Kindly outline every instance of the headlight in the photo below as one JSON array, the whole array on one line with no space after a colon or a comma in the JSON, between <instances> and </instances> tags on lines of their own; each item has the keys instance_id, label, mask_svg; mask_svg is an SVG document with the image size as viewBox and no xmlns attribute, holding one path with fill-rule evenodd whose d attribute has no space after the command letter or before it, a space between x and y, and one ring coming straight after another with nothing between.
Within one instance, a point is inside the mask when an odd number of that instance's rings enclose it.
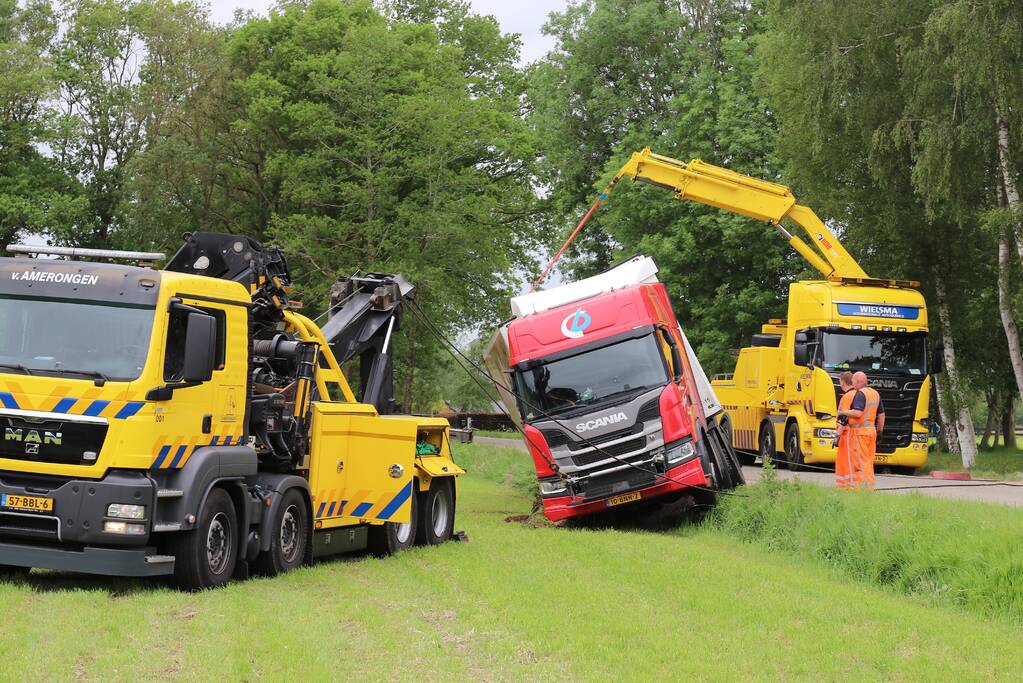
<instances>
[{"instance_id":1,"label":"headlight","mask_svg":"<svg viewBox=\"0 0 1023 683\"><path fill-rule=\"evenodd\" d=\"M815 437L818 438L829 439L833 439L837 437L837 430L832 428L816 428L815 431Z\"/></svg>"},{"instance_id":2,"label":"headlight","mask_svg":"<svg viewBox=\"0 0 1023 683\"><path fill-rule=\"evenodd\" d=\"M109 505L105 516L123 519L140 520L145 518L145 506L132 504L121 504L115 503Z\"/></svg>"},{"instance_id":3,"label":"headlight","mask_svg":"<svg viewBox=\"0 0 1023 683\"><path fill-rule=\"evenodd\" d=\"M567 490L564 480L557 478L539 480L540 491L542 495L552 495L564 492Z\"/></svg>"},{"instance_id":4,"label":"headlight","mask_svg":"<svg viewBox=\"0 0 1023 683\"><path fill-rule=\"evenodd\" d=\"M695 446L691 440L687 440L671 447L666 452L666 460L669 465L691 457L695 454Z\"/></svg>"},{"instance_id":5,"label":"headlight","mask_svg":"<svg viewBox=\"0 0 1023 683\"><path fill-rule=\"evenodd\" d=\"M147 532L144 524L131 523L120 521L104 521L103 531L107 533L112 533L126 535L143 535Z\"/></svg>"},{"instance_id":6,"label":"headlight","mask_svg":"<svg viewBox=\"0 0 1023 683\"><path fill-rule=\"evenodd\" d=\"M929 433L913 433L911 436L911 442L926 443L929 441Z\"/></svg>"}]
</instances>

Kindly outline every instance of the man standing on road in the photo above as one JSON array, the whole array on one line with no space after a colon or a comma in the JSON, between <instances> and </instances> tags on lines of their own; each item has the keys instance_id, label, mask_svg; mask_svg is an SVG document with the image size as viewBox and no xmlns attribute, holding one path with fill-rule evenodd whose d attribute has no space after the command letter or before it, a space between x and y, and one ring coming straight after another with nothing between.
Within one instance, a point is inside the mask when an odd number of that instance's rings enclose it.
<instances>
[{"instance_id":1,"label":"man standing on road","mask_svg":"<svg viewBox=\"0 0 1023 683\"><path fill-rule=\"evenodd\" d=\"M842 413L850 410L856 393L853 386L853 376L851 372L843 372L840 376L839 381L842 394L838 408L839 419L837 424L838 442L838 449L835 468L836 482L836 488L843 489L853 489L855 484L852 455L850 447L851 433L850 429L846 426L849 418Z\"/></svg>"},{"instance_id":2,"label":"man standing on road","mask_svg":"<svg viewBox=\"0 0 1023 683\"><path fill-rule=\"evenodd\" d=\"M849 449L853 470L853 483L855 487L872 490L874 486L874 463L878 433L884 428L884 407L878 392L868 385L868 379L865 373L858 372L853 375L852 380L855 391L849 408L839 411L839 417L848 417Z\"/></svg>"}]
</instances>

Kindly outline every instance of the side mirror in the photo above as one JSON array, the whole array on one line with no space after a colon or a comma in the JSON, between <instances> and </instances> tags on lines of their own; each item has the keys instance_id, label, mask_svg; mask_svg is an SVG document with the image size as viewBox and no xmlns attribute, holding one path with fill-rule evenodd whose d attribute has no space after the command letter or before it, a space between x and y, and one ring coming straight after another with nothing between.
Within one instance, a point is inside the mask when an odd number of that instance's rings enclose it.
<instances>
[{"instance_id":1,"label":"side mirror","mask_svg":"<svg viewBox=\"0 0 1023 683\"><path fill-rule=\"evenodd\" d=\"M806 333L797 333L795 337L794 350L794 364L801 366L810 366L808 339Z\"/></svg>"},{"instance_id":2,"label":"side mirror","mask_svg":"<svg viewBox=\"0 0 1023 683\"><path fill-rule=\"evenodd\" d=\"M182 380L187 383L208 382L212 377L216 345L216 321L213 316L197 312L191 312L188 316L184 353Z\"/></svg>"},{"instance_id":3,"label":"side mirror","mask_svg":"<svg viewBox=\"0 0 1023 683\"><path fill-rule=\"evenodd\" d=\"M683 368L681 356L677 343L675 339L667 328L659 325L658 328L665 342L669 347L671 355L671 360L674 371L673 381L677 383L682 380L683 372Z\"/></svg>"},{"instance_id":4,"label":"side mirror","mask_svg":"<svg viewBox=\"0 0 1023 683\"><path fill-rule=\"evenodd\" d=\"M939 341L934 345L930 365L930 374L938 374L944 371L944 343Z\"/></svg>"}]
</instances>

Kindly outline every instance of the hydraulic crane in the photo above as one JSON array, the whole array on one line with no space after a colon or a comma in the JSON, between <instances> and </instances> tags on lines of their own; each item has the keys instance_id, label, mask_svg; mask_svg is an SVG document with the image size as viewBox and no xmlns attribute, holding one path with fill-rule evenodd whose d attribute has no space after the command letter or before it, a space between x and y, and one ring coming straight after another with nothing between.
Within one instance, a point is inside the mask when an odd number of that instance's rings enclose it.
<instances>
[{"instance_id":1,"label":"hydraulic crane","mask_svg":"<svg viewBox=\"0 0 1023 683\"><path fill-rule=\"evenodd\" d=\"M878 442L878 464L910 470L925 463L930 383L926 342L928 328L926 307L917 282L871 278L812 209L799 204L788 187L737 173L696 159L686 162L656 154L648 148L636 153L616 173L607 191L624 178L670 190L678 200L687 200L770 223L825 279L790 283L787 319L771 319L753 339L753 346L741 350L734 374L717 376L713 385L727 413L722 419L737 450L745 451L749 462L756 455L796 469L806 463L835 462L834 436L839 374L846 370L864 370L881 394L887 409L887 425ZM801 227L817 250L781 225L785 218Z\"/></svg>"}]
</instances>

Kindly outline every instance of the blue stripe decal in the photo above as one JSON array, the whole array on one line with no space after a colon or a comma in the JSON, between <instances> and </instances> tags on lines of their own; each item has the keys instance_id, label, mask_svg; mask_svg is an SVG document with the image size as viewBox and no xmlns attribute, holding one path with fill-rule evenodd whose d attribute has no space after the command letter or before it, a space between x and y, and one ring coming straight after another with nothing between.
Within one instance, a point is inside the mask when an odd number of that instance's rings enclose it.
<instances>
[{"instance_id":1,"label":"blue stripe decal","mask_svg":"<svg viewBox=\"0 0 1023 683\"><path fill-rule=\"evenodd\" d=\"M212 446L216 446L219 437L214 435L211 439L210 443L207 445Z\"/></svg>"},{"instance_id":2,"label":"blue stripe decal","mask_svg":"<svg viewBox=\"0 0 1023 683\"><path fill-rule=\"evenodd\" d=\"M231 436L226 436L224 439L223 443L220 445L226 446L231 445Z\"/></svg>"},{"instance_id":3,"label":"blue stripe decal","mask_svg":"<svg viewBox=\"0 0 1023 683\"><path fill-rule=\"evenodd\" d=\"M12 394L8 392L0 392L0 400L5 408L12 409L18 409L19 407L18 403Z\"/></svg>"},{"instance_id":4,"label":"blue stripe decal","mask_svg":"<svg viewBox=\"0 0 1023 683\"><path fill-rule=\"evenodd\" d=\"M110 404L109 400L98 399L93 401L83 413L86 416L97 416Z\"/></svg>"},{"instance_id":5,"label":"blue stripe decal","mask_svg":"<svg viewBox=\"0 0 1023 683\"><path fill-rule=\"evenodd\" d=\"M144 402L129 402L115 414L114 419L125 419L133 416L144 406Z\"/></svg>"},{"instance_id":6,"label":"blue stripe decal","mask_svg":"<svg viewBox=\"0 0 1023 683\"><path fill-rule=\"evenodd\" d=\"M316 515L317 518L322 517L326 506L326 502L321 502Z\"/></svg>"},{"instance_id":7,"label":"blue stripe decal","mask_svg":"<svg viewBox=\"0 0 1023 683\"><path fill-rule=\"evenodd\" d=\"M73 398L62 398L56 405L51 412L62 413L67 413L74 405L79 399Z\"/></svg>"},{"instance_id":8,"label":"blue stripe decal","mask_svg":"<svg viewBox=\"0 0 1023 683\"><path fill-rule=\"evenodd\" d=\"M346 500L342 500L338 509L338 516L343 515L343 513L344 509L348 501Z\"/></svg>"},{"instance_id":9,"label":"blue stripe decal","mask_svg":"<svg viewBox=\"0 0 1023 683\"><path fill-rule=\"evenodd\" d=\"M329 506L328 510L327 511L327 517L332 516L334 515L334 511L337 504L337 502L336 501L332 501Z\"/></svg>"},{"instance_id":10,"label":"blue stripe decal","mask_svg":"<svg viewBox=\"0 0 1023 683\"><path fill-rule=\"evenodd\" d=\"M353 516L355 517L362 516L366 512L373 506L373 502L364 502L361 503L353 509L349 516Z\"/></svg>"},{"instance_id":11,"label":"blue stripe decal","mask_svg":"<svg viewBox=\"0 0 1023 683\"><path fill-rule=\"evenodd\" d=\"M185 445L181 445L178 449L177 453L172 461L168 467L172 469L176 468L187 450L188 447Z\"/></svg>"},{"instance_id":12,"label":"blue stripe decal","mask_svg":"<svg viewBox=\"0 0 1023 683\"><path fill-rule=\"evenodd\" d=\"M377 518L383 520L387 520L411 497L413 482L410 480L406 485L384 508L380 513Z\"/></svg>"},{"instance_id":13,"label":"blue stripe decal","mask_svg":"<svg viewBox=\"0 0 1023 683\"><path fill-rule=\"evenodd\" d=\"M158 455L152 466L152 469L159 469L170 450L170 446L163 446L160 450Z\"/></svg>"}]
</instances>

